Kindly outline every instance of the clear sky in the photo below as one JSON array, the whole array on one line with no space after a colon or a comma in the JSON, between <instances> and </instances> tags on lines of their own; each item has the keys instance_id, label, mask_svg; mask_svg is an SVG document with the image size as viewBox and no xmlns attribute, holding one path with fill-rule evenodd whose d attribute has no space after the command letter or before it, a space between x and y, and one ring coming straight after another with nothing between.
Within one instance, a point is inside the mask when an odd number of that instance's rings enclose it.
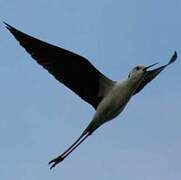
<instances>
[{"instance_id":1,"label":"clear sky","mask_svg":"<svg viewBox=\"0 0 181 180\"><path fill-rule=\"evenodd\" d=\"M94 179L155 180L181 180L181 117L180 113L181 101L181 65L180 61L181 47L181 0L175 0L113 0L52 0L33 0L29 1L21 0L0 0L0 80L1 84L0 103L0 143L0 180L56 180L83 179L90 180ZM178 61L163 72L139 94L132 99L123 113L113 121L101 127L78 149L61 164L50 172L48 162L62 152L75 140L90 121L94 113L93 108L83 101L76 95L57 81L50 75L29 56L5 28L2 20L29 34L77 53L87 58L101 71L111 78L117 80L125 77L134 65L139 64L149 65L156 62L167 63L175 49L178 53Z\"/></svg>"}]
</instances>

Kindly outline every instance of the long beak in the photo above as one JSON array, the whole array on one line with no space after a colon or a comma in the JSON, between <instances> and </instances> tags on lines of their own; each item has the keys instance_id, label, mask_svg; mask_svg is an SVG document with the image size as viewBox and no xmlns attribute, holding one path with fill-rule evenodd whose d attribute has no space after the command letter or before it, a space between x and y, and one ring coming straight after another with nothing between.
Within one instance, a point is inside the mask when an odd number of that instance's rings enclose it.
<instances>
[{"instance_id":1,"label":"long beak","mask_svg":"<svg viewBox=\"0 0 181 180\"><path fill-rule=\"evenodd\" d=\"M155 63L144 68L143 71L145 71L150 68L158 64L158 63L159 62Z\"/></svg>"}]
</instances>

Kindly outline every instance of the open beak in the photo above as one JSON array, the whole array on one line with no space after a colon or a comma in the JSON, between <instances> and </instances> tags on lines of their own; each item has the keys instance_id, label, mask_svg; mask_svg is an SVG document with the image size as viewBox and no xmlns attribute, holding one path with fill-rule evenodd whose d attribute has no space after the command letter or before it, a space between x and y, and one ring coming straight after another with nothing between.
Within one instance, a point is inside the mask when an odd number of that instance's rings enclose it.
<instances>
[{"instance_id":1,"label":"open beak","mask_svg":"<svg viewBox=\"0 0 181 180\"><path fill-rule=\"evenodd\" d=\"M158 64L158 63L159 62L155 63L144 68L143 71L146 72L146 70Z\"/></svg>"}]
</instances>

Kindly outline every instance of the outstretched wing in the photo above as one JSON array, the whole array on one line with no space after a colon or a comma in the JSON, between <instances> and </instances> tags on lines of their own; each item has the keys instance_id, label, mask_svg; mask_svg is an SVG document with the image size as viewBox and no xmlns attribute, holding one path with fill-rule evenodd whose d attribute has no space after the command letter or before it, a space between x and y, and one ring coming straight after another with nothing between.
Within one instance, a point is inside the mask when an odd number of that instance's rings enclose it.
<instances>
[{"instance_id":1,"label":"outstretched wing","mask_svg":"<svg viewBox=\"0 0 181 180\"><path fill-rule=\"evenodd\" d=\"M59 81L65 85L81 97L81 98L89 103L96 109L98 105L104 96L107 89L115 83L106 77L90 63L87 59L69 51L64 49L47 43L30 36L24 33L5 23L7 28L14 36L32 57Z\"/></svg>"},{"instance_id":2,"label":"outstretched wing","mask_svg":"<svg viewBox=\"0 0 181 180\"><path fill-rule=\"evenodd\" d=\"M137 94L139 92L150 82L162 71L169 65L175 62L177 58L177 54L175 51L174 54L171 58L169 62L167 64L157 68L153 70L147 71L142 81L136 90L133 95Z\"/></svg>"}]
</instances>

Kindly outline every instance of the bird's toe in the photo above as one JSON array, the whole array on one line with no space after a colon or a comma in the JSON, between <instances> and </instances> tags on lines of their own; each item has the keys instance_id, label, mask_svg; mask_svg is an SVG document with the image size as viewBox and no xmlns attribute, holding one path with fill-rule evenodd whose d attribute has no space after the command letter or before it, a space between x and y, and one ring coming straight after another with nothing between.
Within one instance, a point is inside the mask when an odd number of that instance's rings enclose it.
<instances>
[{"instance_id":1,"label":"bird's toe","mask_svg":"<svg viewBox=\"0 0 181 180\"><path fill-rule=\"evenodd\" d=\"M53 168L62 161L63 161L64 158L60 156L60 157L54 159L49 162L48 164L51 165L50 170Z\"/></svg>"}]
</instances>

